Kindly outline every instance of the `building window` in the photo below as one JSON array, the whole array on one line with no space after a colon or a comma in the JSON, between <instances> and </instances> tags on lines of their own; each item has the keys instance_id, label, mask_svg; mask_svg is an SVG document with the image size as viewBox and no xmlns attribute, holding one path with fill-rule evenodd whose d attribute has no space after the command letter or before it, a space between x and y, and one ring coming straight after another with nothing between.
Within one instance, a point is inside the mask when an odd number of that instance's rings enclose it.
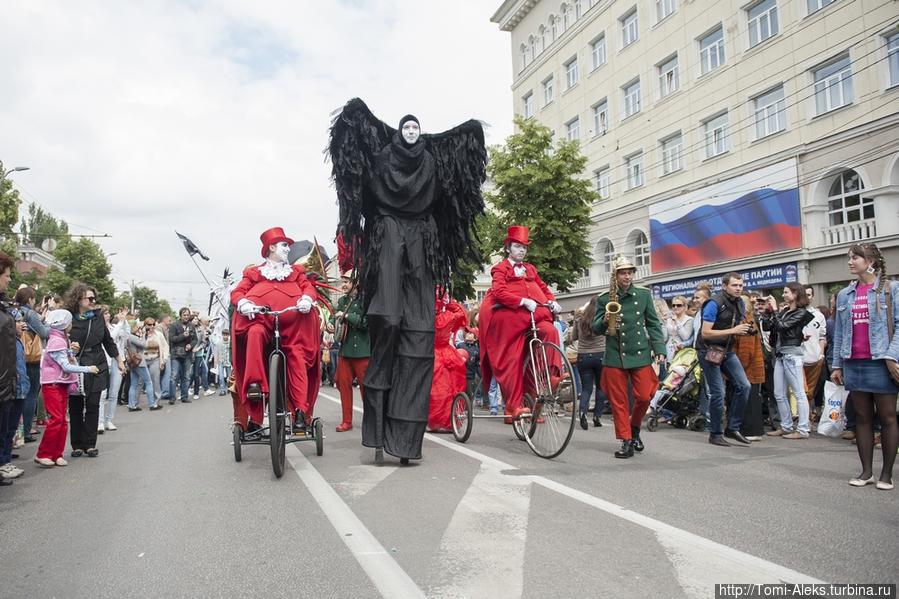
<instances>
[{"instance_id":1,"label":"building window","mask_svg":"<svg viewBox=\"0 0 899 599\"><path fill-rule=\"evenodd\" d=\"M816 115L820 115L851 103L853 99L852 78L850 58L847 54L838 59L814 70Z\"/></svg>"},{"instance_id":2,"label":"building window","mask_svg":"<svg viewBox=\"0 0 899 599\"><path fill-rule=\"evenodd\" d=\"M609 130L609 122L608 103L606 99L604 99L597 104L593 106L593 122L595 135L603 135Z\"/></svg>"},{"instance_id":3,"label":"building window","mask_svg":"<svg viewBox=\"0 0 899 599\"><path fill-rule=\"evenodd\" d=\"M534 115L533 106L533 93L529 92L522 98L523 108L523 114L524 118L530 118Z\"/></svg>"},{"instance_id":4,"label":"building window","mask_svg":"<svg viewBox=\"0 0 899 599\"><path fill-rule=\"evenodd\" d=\"M624 96L624 118L627 118L639 112L641 104L641 96L639 79L638 79L622 88Z\"/></svg>"},{"instance_id":5,"label":"building window","mask_svg":"<svg viewBox=\"0 0 899 599\"><path fill-rule=\"evenodd\" d=\"M723 30L720 26L699 40L700 50L701 73L706 74L719 67L725 63L725 52Z\"/></svg>"},{"instance_id":6,"label":"building window","mask_svg":"<svg viewBox=\"0 0 899 599\"><path fill-rule=\"evenodd\" d=\"M610 198L610 188L611 184L610 177L610 168L608 166L595 170L594 172L595 189L599 200L606 200Z\"/></svg>"},{"instance_id":7,"label":"building window","mask_svg":"<svg viewBox=\"0 0 899 599\"><path fill-rule=\"evenodd\" d=\"M552 102L554 98L553 81L553 76L551 76L542 82L544 106Z\"/></svg>"},{"instance_id":8,"label":"building window","mask_svg":"<svg viewBox=\"0 0 899 599\"><path fill-rule=\"evenodd\" d=\"M899 85L899 33L895 33L886 38L889 72L889 85L892 86Z\"/></svg>"},{"instance_id":9,"label":"building window","mask_svg":"<svg viewBox=\"0 0 899 599\"><path fill-rule=\"evenodd\" d=\"M580 19L583 13L583 0L575 0L574 5L574 16L576 20Z\"/></svg>"},{"instance_id":10,"label":"building window","mask_svg":"<svg viewBox=\"0 0 899 599\"><path fill-rule=\"evenodd\" d=\"M622 32L622 47L627 47L638 40L638 26L637 9L635 8L620 19L620 21Z\"/></svg>"},{"instance_id":11,"label":"building window","mask_svg":"<svg viewBox=\"0 0 899 599\"><path fill-rule=\"evenodd\" d=\"M572 14L570 6L566 3L564 3L561 8L562 20L563 31L567 31L571 24L572 20Z\"/></svg>"},{"instance_id":12,"label":"building window","mask_svg":"<svg viewBox=\"0 0 899 599\"><path fill-rule=\"evenodd\" d=\"M661 21L675 12L676 8L676 0L656 0L657 21Z\"/></svg>"},{"instance_id":13,"label":"building window","mask_svg":"<svg viewBox=\"0 0 899 599\"><path fill-rule=\"evenodd\" d=\"M748 9L749 41L750 47L753 47L773 36L779 32L777 7L775 0L764 0Z\"/></svg>"},{"instance_id":14,"label":"building window","mask_svg":"<svg viewBox=\"0 0 899 599\"><path fill-rule=\"evenodd\" d=\"M873 198L861 196L864 186L859 176L855 171L850 170L842 173L838 176L832 185L828 197L828 210L830 226L840 225L874 218Z\"/></svg>"},{"instance_id":15,"label":"building window","mask_svg":"<svg viewBox=\"0 0 899 599\"><path fill-rule=\"evenodd\" d=\"M704 122L705 138L705 157L710 158L724 153L728 151L728 113L725 113Z\"/></svg>"},{"instance_id":16,"label":"building window","mask_svg":"<svg viewBox=\"0 0 899 599\"><path fill-rule=\"evenodd\" d=\"M642 152L630 156L625 158L626 174L626 181L627 189L630 190L642 186L644 181L643 170L643 157Z\"/></svg>"},{"instance_id":17,"label":"building window","mask_svg":"<svg viewBox=\"0 0 899 599\"><path fill-rule=\"evenodd\" d=\"M568 141L577 141L580 139L579 134L579 117L575 117L574 119L566 123L566 136Z\"/></svg>"},{"instance_id":18,"label":"building window","mask_svg":"<svg viewBox=\"0 0 899 599\"><path fill-rule=\"evenodd\" d=\"M539 29L540 49L541 53L548 45L547 34L547 30L545 26L541 25Z\"/></svg>"},{"instance_id":19,"label":"building window","mask_svg":"<svg viewBox=\"0 0 899 599\"><path fill-rule=\"evenodd\" d=\"M676 54L657 66L659 75L660 97L665 98L679 88L678 66L678 58Z\"/></svg>"},{"instance_id":20,"label":"building window","mask_svg":"<svg viewBox=\"0 0 899 599\"><path fill-rule=\"evenodd\" d=\"M570 89L578 83L578 67L577 58L575 57L565 63L566 75L566 89Z\"/></svg>"},{"instance_id":21,"label":"building window","mask_svg":"<svg viewBox=\"0 0 899 599\"><path fill-rule=\"evenodd\" d=\"M678 133L661 141L662 165L663 174L666 175L683 169L683 140L682 135L679 131Z\"/></svg>"},{"instance_id":22,"label":"building window","mask_svg":"<svg viewBox=\"0 0 899 599\"><path fill-rule=\"evenodd\" d=\"M532 35L528 37L529 41L529 44L531 57L532 61L537 58L538 52L537 39Z\"/></svg>"},{"instance_id":23,"label":"building window","mask_svg":"<svg viewBox=\"0 0 899 599\"><path fill-rule=\"evenodd\" d=\"M558 32L560 17L550 17L551 31L551 36L552 42L556 40L558 36Z\"/></svg>"},{"instance_id":24,"label":"building window","mask_svg":"<svg viewBox=\"0 0 899 599\"><path fill-rule=\"evenodd\" d=\"M642 231L638 231L633 240L633 252L635 260L634 264L638 267L643 266L648 266L650 263L650 246L647 236Z\"/></svg>"},{"instance_id":25,"label":"building window","mask_svg":"<svg viewBox=\"0 0 899 599\"><path fill-rule=\"evenodd\" d=\"M591 43L592 70L598 68L606 63L606 44L604 35L599 35L601 36Z\"/></svg>"},{"instance_id":26,"label":"building window","mask_svg":"<svg viewBox=\"0 0 899 599\"><path fill-rule=\"evenodd\" d=\"M611 268L614 255L614 247L611 241L607 239L603 239L597 245L597 249L596 253L604 273L611 273Z\"/></svg>"},{"instance_id":27,"label":"building window","mask_svg":"<svg viewBox=\"0 0 899 599\"><path fill-rule=\"evenodd\" d=\"M785 117L785 96L783 86L780 86L753 99L755 116L756 139L760 139L769 135L785 130L786 126Z\"/></svg>"},{"instance_id":28,"label":"building window","mask_svg":"<svg viewBox=\"0 0 899 599\"><path fill-rule=\"evenodd\" d=\"M836 0L807 0L808 13L811 14L833 3Z\"/></svg>"}]
</instances>

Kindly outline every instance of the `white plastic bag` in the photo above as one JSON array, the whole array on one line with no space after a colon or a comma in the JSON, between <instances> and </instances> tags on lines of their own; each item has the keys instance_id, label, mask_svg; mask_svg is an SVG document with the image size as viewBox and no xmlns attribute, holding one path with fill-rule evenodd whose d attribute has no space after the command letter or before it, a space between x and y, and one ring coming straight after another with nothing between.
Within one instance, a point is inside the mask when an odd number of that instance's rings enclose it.
<instances>
[{"instance_id":1,"label":"white plastic bag","mask_svg":"<svg viewBox=\"0 0 899 599\"><path fill-rule=\"evenodd\" d=\"M820 418L817 430L817 433L831 437L837 437L842 434L845 428L845 405L849 392L845 390L842 385L837 385L831 381L826 381L824 388L824 402L823 411Z\"/></svg>"}]
</instances>

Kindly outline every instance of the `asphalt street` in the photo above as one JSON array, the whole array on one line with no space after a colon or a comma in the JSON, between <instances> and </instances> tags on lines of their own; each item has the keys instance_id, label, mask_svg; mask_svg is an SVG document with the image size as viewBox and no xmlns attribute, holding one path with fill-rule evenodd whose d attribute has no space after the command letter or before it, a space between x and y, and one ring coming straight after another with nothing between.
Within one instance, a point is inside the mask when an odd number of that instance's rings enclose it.
<instances>
[{"instance_id":1,"label":"asphalt street","mask_svg":"<svg viewBox=\"0 0 899 599\"><path fill-rule=\"evenodd\" d=\"M627 461L611 457L617 445L608 416L603 428L577 429L569 448L556 460L539 459L498 420L476 420L468 444L457 444L451 435L427 435L423 460L404 467L389 456L384 466L374 466L373 450L362 447L358 428L346 433L333 432L340 416L336 390L324 387L315 412L326 421L324 456L316 457L312 442L289 446L287 471L282 479L274 478L267 446L243 447L243 462L236 463L231 449L231 398L214 396L153 412L130 413L120 407L115 421L119 429L99 437L99 458L70 458L68 468L40 469L32 462L34 443L20 450L25 475L0 490L0 520L4 543L0 571L3 597L79 598L128 597L712 597L715 583L810 582L897 583L899 556L899 494L847 485L858 469L854 445L816 436L804 442L768 438L749 447L721 448L709 445L704 434L665 427L644 435L647 451Z\"/></svg>"}]
</instances>

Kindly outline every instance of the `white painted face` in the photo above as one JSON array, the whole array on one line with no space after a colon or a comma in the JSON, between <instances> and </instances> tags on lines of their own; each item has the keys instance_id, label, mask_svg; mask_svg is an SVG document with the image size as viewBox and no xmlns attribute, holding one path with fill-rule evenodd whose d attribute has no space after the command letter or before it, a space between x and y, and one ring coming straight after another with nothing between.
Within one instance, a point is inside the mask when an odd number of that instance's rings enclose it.
<instances>
[{"instance_id":1,"label":"white painted face","mask_svg":"<svg viewBox=\"0 0 899 599\"><path fill-rule=\"evenodd\" d=\"M522 262L527 254L528 246L515 242L510 243L509 256L514 262Z\"/></svg>"},{"instance_id":2,"label":"white painted face","mask_svg":"<svg viewBox=\"0 0 899 599\"><path fill-rule=\"evenodd\" d=\"M414 121L410 120L404 123L402 127L402 135L405 141L410 145L416 143L420 136L420 125Z\"/></svg>"},{"instance_id":3,"label":"white painted face","mask_svg":"<svg viewBox=\"0 0 899 599\"><path fill-rule=\"evenodd\" d=\"M290 245L286 242L282 241L269 247L269 259L275 262L287 263L290 250Z\"/></svg>"}]
</instances>

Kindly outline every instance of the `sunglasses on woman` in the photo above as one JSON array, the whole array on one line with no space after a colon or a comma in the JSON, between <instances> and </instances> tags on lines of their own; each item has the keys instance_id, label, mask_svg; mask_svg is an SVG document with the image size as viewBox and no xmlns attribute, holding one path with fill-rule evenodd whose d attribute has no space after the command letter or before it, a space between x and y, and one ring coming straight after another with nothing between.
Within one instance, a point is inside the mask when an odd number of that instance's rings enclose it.
<instances>
[{"instance_id":1,"label":"sunglasses on woman","mask_svg":"<svg viewBox=\"0 0 899 599\"><path fill-rule=\"evenodd\" d=\"M674 303L673 302L672 307L676 308L677 307L684 307L685 305L681 303Z\"/></svg>"},{"instance_id":2,"label":"sunglasses on woman","mask_svg":"<svg viewBox=\"0 0 899 599\"><path fill-rule=\"evenodd\" d=\"M92 303L96 301L96 297L94 296L85 296L84 300L85 299Z\"/></svg>"}]
</instances>

